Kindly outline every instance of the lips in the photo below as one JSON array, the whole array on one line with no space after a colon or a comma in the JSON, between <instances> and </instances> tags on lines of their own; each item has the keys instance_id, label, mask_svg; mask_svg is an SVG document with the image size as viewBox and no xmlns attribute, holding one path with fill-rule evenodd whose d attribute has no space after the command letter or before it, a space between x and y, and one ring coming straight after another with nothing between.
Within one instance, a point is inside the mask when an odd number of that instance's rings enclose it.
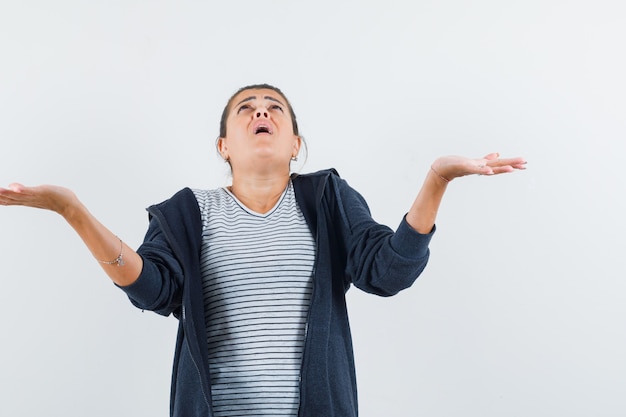
<instances>
[{"instance_id":1,"label":"lips","mask_svg":"<svg viewBox=\"0 0 626 417\"><path fill-rule=\"evenodd\" d=\"M273 134L273 130L271 124L265 121L258 121L254 123L253 127L253 131L255 135L264 134Z\"/></svg>"}]
</instances>

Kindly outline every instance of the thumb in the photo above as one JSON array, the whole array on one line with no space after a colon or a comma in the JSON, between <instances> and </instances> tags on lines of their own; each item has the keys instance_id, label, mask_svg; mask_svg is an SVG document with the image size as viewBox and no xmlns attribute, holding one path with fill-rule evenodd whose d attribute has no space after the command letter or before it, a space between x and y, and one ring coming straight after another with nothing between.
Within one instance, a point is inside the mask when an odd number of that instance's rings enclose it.
<instances>
[{"instance_id":1,"label":"thumb","mask_svg":"<svg viewBox=\"0 0 626 417\"><path fill-rule=\"evenodd\" d=\"M495 153L491 153L483 157L483 159L490 160L498 159L500 155L498 152L493 152Z\"/></svg>"},{"instance_id":2,"label":"thumb","mask_svg":"<svg viewBox=\"0 0 626 417\"><path fill-rule=\"evenodd\" d=\"M18 193L22 192L26 187L23 185L19 183L12 183L7 187L12 191Z\"/></svg>"}]
</instances>

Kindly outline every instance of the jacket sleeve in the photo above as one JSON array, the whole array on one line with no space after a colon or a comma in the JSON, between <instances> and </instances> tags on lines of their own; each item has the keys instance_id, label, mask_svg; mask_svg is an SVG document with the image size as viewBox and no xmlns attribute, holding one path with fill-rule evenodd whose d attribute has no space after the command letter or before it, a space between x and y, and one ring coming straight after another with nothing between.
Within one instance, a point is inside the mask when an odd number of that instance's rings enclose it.
<instances>
[{"instance_id":1,"label":"jacket sleeve","mask_svg":"<svg viewBox=\"0 0 626 417\"><path fill-rule=\"evenodd\" d=\"M340 230L346 248L346 278L361 290L383 296L391 296L412 285L426 266L429 256L429 243L435 231L435 226L429 234L418 233L406 221L405 215L396 231L373 220L366 202L360 194L349 186L343 179L333 175L333 180L337 197L337 206L341 220Z\"/></svg>"},{"instance_id":2,"label":"jacket sleeve","mask_svg":"<svg viewBox=\"0 0 626 417\"><path fill-rule=\"evenodd\" d=\"M173 313L177 314L182 302L183 271L179 262L173 252L157 219L152 217L143 243L136 252L142 257L143 267L139 278L131 285L120 287L128 296L133 305L139 308L152 311L165 316Z\"/></svg>"}]
</instances>

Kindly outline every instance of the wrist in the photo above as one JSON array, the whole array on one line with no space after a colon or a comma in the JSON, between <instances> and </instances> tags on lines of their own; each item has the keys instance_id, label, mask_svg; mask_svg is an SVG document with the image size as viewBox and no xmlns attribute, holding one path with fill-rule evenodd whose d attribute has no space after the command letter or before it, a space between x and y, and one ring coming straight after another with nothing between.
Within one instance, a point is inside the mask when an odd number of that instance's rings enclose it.
<instances>
[{"instance_id":1,"label":"wrist","mask_svg":"<svg viewBox=\"0 0 626 417\"><path fill-rule=\"evenodd\" d=\"M84 218L87 213L86 207L76 198L74 197L71 201L59 208L55 210L58 214L62 216L67 222L71 224L79 222L81 218Z\"/></svg>"},{"instance_id":2,"label":"wrist","mask_svg":"<svg viewBox=\"0 0 626 417\"><path fill-rule=\"evenodd\" d=\"M447 185L447 184L453 179L443 175L440 172L440 170L435 168L433 163L430 168L430 173L435 175L434 176L441 182L442 182Z\"/></svg>"}]
</instances>

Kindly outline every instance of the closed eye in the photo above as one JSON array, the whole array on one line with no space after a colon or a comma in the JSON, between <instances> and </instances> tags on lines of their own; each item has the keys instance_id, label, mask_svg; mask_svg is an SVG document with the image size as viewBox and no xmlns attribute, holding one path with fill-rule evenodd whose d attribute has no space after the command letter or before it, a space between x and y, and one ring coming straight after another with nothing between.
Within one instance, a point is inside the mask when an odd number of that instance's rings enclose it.
<instances>
[{"instance_id":1,"label":"closed eye","mask_svg":"<svg viewBox=\"0 0 626 417\"><path fill-rule=\"evenodd\" d=\"M282 112L283 112L283 110L281 106L277 105L274 105L270 106L270 109L274 110L278 110Z\"/></svg>"},{"instance_id":2,"label":"closed eye","mask_svg":"<svg viewBox=\"0 0 626 417\"><path fill-rule=\"evenodd\" d=\"M237 112L238 114L242 111L251 109L251 107L249 105L245 104L240 107L239 108Z\"/></svg>"}]
</instances>

